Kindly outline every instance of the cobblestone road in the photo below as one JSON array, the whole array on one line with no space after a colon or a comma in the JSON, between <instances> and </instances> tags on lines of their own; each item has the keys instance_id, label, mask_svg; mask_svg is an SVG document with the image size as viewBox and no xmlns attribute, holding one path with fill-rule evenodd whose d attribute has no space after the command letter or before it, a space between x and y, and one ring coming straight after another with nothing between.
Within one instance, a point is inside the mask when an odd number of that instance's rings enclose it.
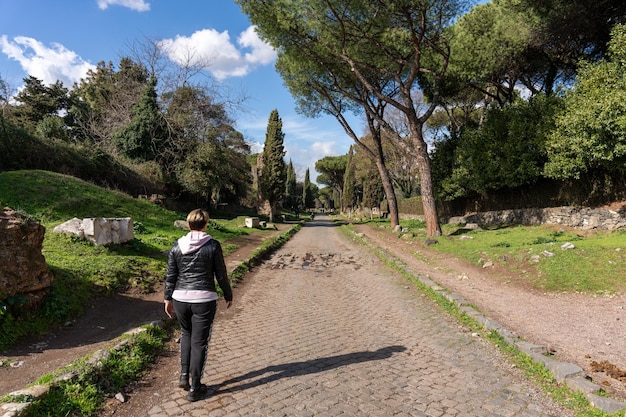
<instances>
[{"instance_id":1,"label":"cobblestone road","mask_svg":"<svg viewBox=\"0 0 626 417\"><path fill-rule=\"evenodd\" d=\"M566 415L527 382L488 344L460 327L403 279L382 264L372 253L343 237L326 217L320 216L316 221L308 224L270 259L248 276L245 289L230 313L216 320L203 380L211 389L207 398L194 403L186 402L184 391L174 387L178 375L172 375L172 392L158 405L146 411L150 417L189 416L410 416L431 417L562 416Z\"/></svg>"}]
</instances>

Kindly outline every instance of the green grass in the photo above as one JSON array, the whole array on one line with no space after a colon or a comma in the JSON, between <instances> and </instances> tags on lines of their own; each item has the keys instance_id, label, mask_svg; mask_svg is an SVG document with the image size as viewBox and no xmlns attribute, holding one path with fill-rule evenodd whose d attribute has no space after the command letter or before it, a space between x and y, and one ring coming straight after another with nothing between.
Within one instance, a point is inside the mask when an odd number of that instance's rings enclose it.
<instances>
[{"instance_id":1,"label":"green grass","mask_svg":"<svg viewBox=\"0 0 626 417\"><path fill-rule=\"evenodd\" d=\"M35 382L35 384L51 384L50 388L44 396L34 401L32 398L7 396L0 398L0 402L32 402L25 412L24 416L88 416L96 414L103 401L121 391L129 382L134 380L146 370L161 349L168 337L166 331L156 327L148 326L145 331L127 337L126 343L119 348L110 350L105 358L95 364L89 363L85 357L54 373L45 375ZM59 375L70 371L75 374L75 378L54 383L55 378Z\"/></svg>"},{"instance_id":2,"label":"green grass","mask_svg":"<svg viewBox=\"0 0 626 417\"><path fill-rule=\"evenodd\" d=\"M612 294L626 290L626 282L623 278L626 274L626 231L599 232L585 236L570 229L566 230L553 226L512 226L482 230L466 230L454 225L443 225L443 236L435 238L439 243L429 246L429 249L453 255L476 265L483 265L488 261L510 273L501 279L508 279L513 276L522 283L542 291L563 292L578 292L592 294ZM413 239L423 243L426 239L424 222L412 221L401 221L401 225L414 235ZM575 248L565 250L560 247L567 242L574 244Z\"/></svg>"},{"instance_id":3,"label":"green grass","mask_svg":"<svg viewBox=\"0 0 626 417\"><path fill-rule=\"evenodd\" d=\"M12 171L0 173L0 202L3 207L9 207L37 220L46 228L42 252L54 276L50 291L39 311L34 316L29 310L20 308L19 296L0 294L0 351L4 351L25 336L41 333L55 323L59 323L79 315L91 298L127 290L150 292L159 281L163 279L166 262L166 252L176 239L187 232L174 226L175 220L184 219L186 214L167 210L145 200L136 199L115 190L108 190L74 178L46 171ZM129 217L133 218L135 237L133 241L118 245L96 246L75 236L53 233L52 229L57 225L75 217L79 218L96 217ZM227 241L250 231L243 227L243 217L232 217L226 220L212 219L207 232L224 244L225 254L234 251L236 247Z\"/></svg>"}]
</instances>

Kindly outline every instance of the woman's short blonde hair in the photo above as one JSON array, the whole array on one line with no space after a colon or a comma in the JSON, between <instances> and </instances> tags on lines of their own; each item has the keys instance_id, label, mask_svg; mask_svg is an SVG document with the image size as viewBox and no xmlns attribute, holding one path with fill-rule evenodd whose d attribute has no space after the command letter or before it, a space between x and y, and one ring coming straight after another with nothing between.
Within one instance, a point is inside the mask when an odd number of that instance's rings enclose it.
<instances>
[{"instance_id":1,"label":"woman's short blonde hair","mask_svg":"<svg viewBox=\"0 0 626 417\"><path fill-rule=\"evenodd\" d=\"M186 219L190 230L198 231L204 229L208 222L209 216L208 212L202 209L195 209L189 213Z\"/></svg>"}]
</instances>

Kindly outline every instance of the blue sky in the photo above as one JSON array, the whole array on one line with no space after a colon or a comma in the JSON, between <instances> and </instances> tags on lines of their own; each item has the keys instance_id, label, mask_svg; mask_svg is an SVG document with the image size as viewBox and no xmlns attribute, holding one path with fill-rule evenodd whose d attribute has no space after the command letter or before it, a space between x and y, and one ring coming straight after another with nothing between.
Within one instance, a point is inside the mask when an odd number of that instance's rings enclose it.
<instances>
[{"instance_id":1,"label":"blue sky","mask_svg":"<svg viewBox=\"0 0 626 417\"><path fill-rule=\"evenodd\" d=\"M270 112L277 108L282 121L285 135L286 161L292 160L299 176L303 178L306 168L310 168L313 182L318 174L314 170L315 162L325 156L346 154L352 141L333 117L326 116L310 119L296 113L293 99L274 69L275 53L256 36L247 18L233 0L0 0L0 77L16 90L23 84L22 79L29 74L41 79L47 84L60 80L69 88L100 61L119 63L120 57L128 54L129 47L133 42L147 38L164 41L173 50L172 59L176 59L176 51L183 52L191 49L209 58L212 65L207 69L225 88L245 91L248 97L245 111L233 115L237 122L236 126L253 146L253 151L260 151L265 138L265 131ZM354 119L352 128L358 133L362 132L362 123Z\"/></svg>"}]
</instances>

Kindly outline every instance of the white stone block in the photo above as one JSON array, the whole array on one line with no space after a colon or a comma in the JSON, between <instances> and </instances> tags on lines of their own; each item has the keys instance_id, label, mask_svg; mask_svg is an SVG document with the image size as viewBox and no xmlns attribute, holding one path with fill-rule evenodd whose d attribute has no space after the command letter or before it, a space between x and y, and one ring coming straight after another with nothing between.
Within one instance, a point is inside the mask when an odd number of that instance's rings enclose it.
<instances>
[{"instance_id":1,"label":"white stone block","mask_svg":"<svg viewBox=\"0 0 626 417\"><path fill-rule=\"evenodd\" d=\"M133 223L131 218L86 218L82 220L74 219L58 226L53 231L77 234L82 238L90 241L97 245L118 244L126 242L134 239Z\"/></svg>"},{"instance_id":2,"label":"white stone block","mask_svg":"<svg viewBox=\"0 0 626 417\"><path fill-rule=\"evenodd\" d=\"M260 219L257 217L248 217L245 219L245 223L246 227L251 228L255 228L259 227L260 223Z\"/></svg>"}]
</instances>

